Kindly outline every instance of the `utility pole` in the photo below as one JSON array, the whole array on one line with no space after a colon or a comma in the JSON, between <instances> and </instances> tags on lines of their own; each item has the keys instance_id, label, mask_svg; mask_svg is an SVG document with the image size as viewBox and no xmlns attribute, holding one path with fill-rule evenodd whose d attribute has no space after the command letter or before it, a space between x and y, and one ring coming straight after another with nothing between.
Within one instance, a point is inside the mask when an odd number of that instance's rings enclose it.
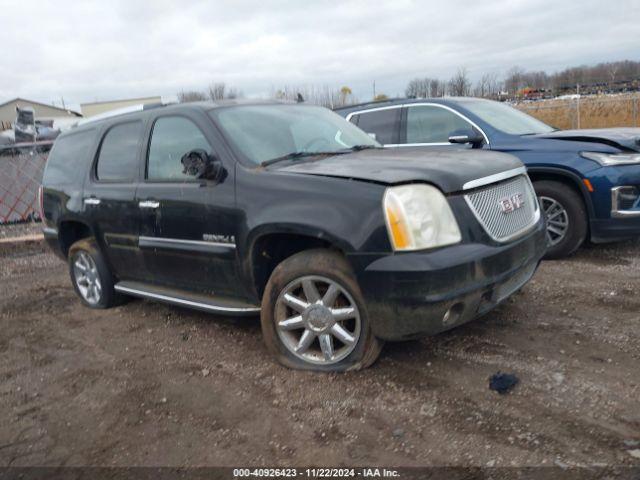
<instances>
[{"instance_id":1,"label":"utility pole","mask_svg":"<svg viewBox=\"0 0 640 480\"><path fill-rule=\"evenodd\" d=\"M577 129L580 129L580 103L580 85L578 82L577 87L577 99L576 103L577 117Z\"/></svg>"},{"instance_id":2,"label":"utility pole","mask_svg":"<svg viewBox=\"0 0 640 480\"><path fill-rule=\"evenodd\" d=\"M373 82L373 99L375 100L376 97L376 93L375 80Z\"/></svg>"}]
</instances>

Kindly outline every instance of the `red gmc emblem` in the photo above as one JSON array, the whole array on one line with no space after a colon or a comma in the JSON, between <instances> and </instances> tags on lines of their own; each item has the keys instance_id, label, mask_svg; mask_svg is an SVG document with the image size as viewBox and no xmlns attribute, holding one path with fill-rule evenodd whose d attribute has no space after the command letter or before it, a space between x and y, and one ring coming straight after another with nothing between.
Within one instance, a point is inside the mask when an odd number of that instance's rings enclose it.
<instances>
[{"instance_id":1,"label":"red gmc emblem","mask_svg":"<svg viewBox=\"0 0 640 480\"><path fill-rule=\"evenodd\" d=\"M517 193L510 197L506 197L502 199L498 202L502 212L505 214L510 213L520 208L524 205L524 198L522 193Z\"/></svg>"}]
</instances>

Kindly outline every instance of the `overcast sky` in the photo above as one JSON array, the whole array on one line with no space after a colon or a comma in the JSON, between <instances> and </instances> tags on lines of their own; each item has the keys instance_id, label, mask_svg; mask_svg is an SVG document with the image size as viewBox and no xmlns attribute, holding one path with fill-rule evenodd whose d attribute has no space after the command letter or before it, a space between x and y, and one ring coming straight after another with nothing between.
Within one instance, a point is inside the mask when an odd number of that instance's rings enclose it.
<instances>
[{"instance_id":1,"label":"overcast sky","mask_svg":"<svg viewBox=\"0 0 640 480\"><path fill-rule=\"evenodd\" d=\"M333 1L289 0L171 1L103 0L99 2L63 0L39 2L0 0L0 102L18 96L58 104L63 96L68 106L98 100L157 95L170 97L182 89L204 89L211 81L222 81L243 91L247 97L266 95L282 85L323 84L339 87L347 84L362 101L370 99L374 79L377 92L392 95L403 93L407 81L416 76L449 78L459 66L466 66L473 81L489 70L501 75L513 65L552 72L570 66L625 59L640 60L640 1L636 0L416 1L403 0Z\"/></svg>"}]
</instances>

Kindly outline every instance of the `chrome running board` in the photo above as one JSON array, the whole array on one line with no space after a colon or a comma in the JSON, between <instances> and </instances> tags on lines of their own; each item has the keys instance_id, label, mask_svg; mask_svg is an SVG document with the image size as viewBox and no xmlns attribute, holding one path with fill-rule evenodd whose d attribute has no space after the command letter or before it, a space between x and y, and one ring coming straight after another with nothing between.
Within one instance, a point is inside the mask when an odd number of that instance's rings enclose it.
<instances>
[{"instance_id":1,"label":"chrome running board","mask_svg":"<svg viewBox=\"0 0 640 480\"><path fill-rule=\"evenodd\" d=\"M257 315L260 311L260 307L232 300L219 300L202 295L149 285L143 283L127 281L121 281L114 286L114 290L120 293L133 296L150 299L209 312L236 315Z\"/></svg>"}]
</instances>

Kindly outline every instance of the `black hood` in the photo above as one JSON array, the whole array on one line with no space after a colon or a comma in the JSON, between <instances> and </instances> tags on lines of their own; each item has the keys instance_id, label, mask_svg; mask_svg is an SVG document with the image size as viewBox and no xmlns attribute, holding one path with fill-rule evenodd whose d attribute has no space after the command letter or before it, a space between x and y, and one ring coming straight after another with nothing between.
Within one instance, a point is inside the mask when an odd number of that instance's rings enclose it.
<instances>
[{"instance_id":1,"label":"black hood","mask_svg":"<svg viewBox=\"0 0 640 480\"><path fill-rule=\"evenodd\" d=\"M566 130L561 130L546 134L537 135L536 137L573 141L600 143L614 147L626 151L640 151L640 128L604 128L602 129L588 129Z\"/></svg>"},{"instance_id":2,"label":"black hood","mask_svg":"<svg viewBox=\"0 0 640 480\"><path fill-rule=\"evenodd\" d=\"M432 183L446 193L460 191L467 182L524 166L516 157L503 153L479 150L455 150L441 151L415 147L368 150L307 161L301 160L283 167L274 166L279 170L293 173L336 177L365 180L383 184L393 184L408 183L416 181Z\"/></svg>"}]
</instances>

